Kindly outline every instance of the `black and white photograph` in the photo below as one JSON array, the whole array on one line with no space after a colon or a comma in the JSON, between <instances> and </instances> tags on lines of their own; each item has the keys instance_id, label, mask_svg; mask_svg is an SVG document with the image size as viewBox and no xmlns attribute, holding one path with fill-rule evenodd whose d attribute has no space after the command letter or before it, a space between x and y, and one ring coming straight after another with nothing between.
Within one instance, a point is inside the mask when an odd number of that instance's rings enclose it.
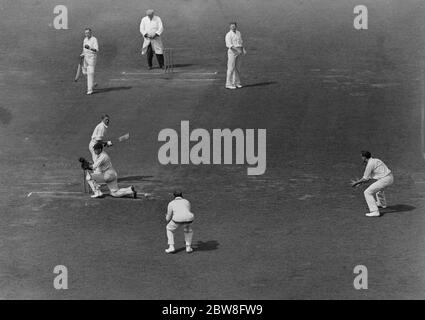
<instances>
[{"instance_id":1,"label":"black and white photograph","mask_svg":"<svg viewBox=\"0 0 425 320\"><path fill-rule=\"evenodd\" d=\"M0 300L137 300L164 301L157 315L219 318L225 314L249 318L265 312L264 300L425 300L425 2L420 0L0 0ZM189 301L204 301L204 307L189 307ZM176 301L188 301L188 306L172 304Z\"/></svg>"}]
</instances>

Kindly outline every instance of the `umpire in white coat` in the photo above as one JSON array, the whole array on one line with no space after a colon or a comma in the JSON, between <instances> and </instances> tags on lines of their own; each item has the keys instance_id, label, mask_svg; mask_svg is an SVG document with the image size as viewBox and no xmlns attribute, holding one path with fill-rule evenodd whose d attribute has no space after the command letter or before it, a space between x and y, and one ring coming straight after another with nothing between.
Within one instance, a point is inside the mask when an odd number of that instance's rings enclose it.
<instances>
[{"instance_id":1,"label":"umpire in white coat","mask_svg":"<svg viewBox=\"0 0 425 320\"><path fill-rule=\"evenodd\" d=\"M163 53L164 49L163 44L161 39L161 35L163 31L163 25L160 17L155 15L154 10L150 9L146 11L147 16L143 17L140 24L140 32L143 36L144 40L142 47L142 55L147 54L148 69L152 69L153 52L155 54L160 68L164 68L164 58Z\"/></svg>"}]
</instances>

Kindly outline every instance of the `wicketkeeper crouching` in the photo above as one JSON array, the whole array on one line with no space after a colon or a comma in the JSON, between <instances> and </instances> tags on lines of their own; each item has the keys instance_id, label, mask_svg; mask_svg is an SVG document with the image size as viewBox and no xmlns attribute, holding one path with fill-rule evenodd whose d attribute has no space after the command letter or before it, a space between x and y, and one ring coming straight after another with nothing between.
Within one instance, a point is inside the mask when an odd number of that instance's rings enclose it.
<instances>
[{"instance_id":1,"label":"wicketkeeper crouching","mask_svg":"<svg viewBox=\"0 0 425 320\"><path fill-rule=\"evenodd\" d=\"M102 197L103 195L100 189L100 184L104 184L106 183L110 191L110 195L114 197L120 197L131 196L137 199L137 193L133 186L125 188L119 188L117 180L117 173L113 167L110 158L107 153L103 149L103 143L96 143L93 148L95 153L98 156L92 165L83 158L80 158L81 165L84 170L87 170L86 180L89 185L94 193L91 197L96 198Z\"/></svg>"},{"instance_id":2,"label":"wicketkeeper crouching","mask_svg":"<svg viewBox=\"0 0 425 320\"><path fill-rule=\"evenodd\" d=\"M186 252L189 253L193 252L192 245L193 231L191 225L194 220L194 215L191 211L191 207L189 201L183 198L181 191L174 191L174 199L168 205L166 217L167 224L166 228L169 248L164 251L167 253L175 253L174 240L174 233L180 226L184 226L184 233L186 248Z\"/></svg>"}]
</instances>

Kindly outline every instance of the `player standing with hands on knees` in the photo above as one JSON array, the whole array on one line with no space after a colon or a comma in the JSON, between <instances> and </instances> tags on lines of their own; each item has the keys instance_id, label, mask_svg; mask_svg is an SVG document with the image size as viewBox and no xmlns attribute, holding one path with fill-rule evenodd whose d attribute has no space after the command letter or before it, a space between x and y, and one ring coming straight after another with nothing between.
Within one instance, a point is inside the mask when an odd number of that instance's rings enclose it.
<instances>
[{"instance_id":1,"label":"player standing with hands on knees","mask_svg":"<svg viewBox=\"0 0 425 320\"><path fill-rule=\"evenodd\" d=\"M107 114L103 114L101 117L101 121L95 128L92 134L90 143L89 144L89 150L92 156L93 163L96 160L97 156L93 148L96 143L101 143L104 147L108 147L112 146L112 142L110 141L104 141L108 127L110 122L110 118Z\"/></svg>"},{"instance_id":2,"label":"player standing with hands on knees","mask_svg":"<svg viewBox=\"0 0 425 320\"><path fill-rule=\"evenodd\" d=\"M369 208L369 212L365 216L372 217L380 217L379 207L386 208L386 200L384 192L385 188L393 184L394 180L393 174L384 163L380 160L372 157L370 151L363 151L361 153L363 161L366 165L363 177L357 181L353 180L351 186L356 187L372 179L377 180L369 186L364 192L365 199Z\"/></svg>"},{"instance_id":3,"label":"player standing with hands on knees","mask_svg":"<svg viewBox=\"0 0 425 320\"><path fill-rule=\"evenodd\" d=\"M142 55L147 54L148 69L152 69L152 64L153 54L155 53L159 66L161 69L164 67L163 44L161 39L161 35L163 31L163 26L162 21L160 17L155 15L154 10L150 9L146 11L147 16L143 17L140 24L140 32L143 36L144 40L142 47Z\"/></svg>"},{"instance_id":4,"label":"player standing with hands on knees","mask_svg":"<svg viewBox=\"0 0 425 320\"><path fill-rule=\"evenodd\" d=\"M168 241L169 248L164 251L167 253L175 253L174 239L174 235L175 231L180 227L178 226L183 226L184 230L184 234L186 247L186 252L189 253L193 252L192 246L193 231L190 224L194 221L194 215L191 211L190 201L184 199L181 191L174 191L174 199L168 205L167 211L166 218L167 223L166 230Z\"/></svg>"},{"instance_id":5,"label":"player standing with hands on knees","mask_svg":"<svg viewBox=\"0 0 425 320\"><path fill-rule=\"evenodd\" d=\"M82 66L82 70L83 74L87 76L87 95L91 95L93 93L93 89L96 85L94 81L95 68L97 60L97 54L99 50L98 42L96 38L92 34L92 30L89 28L85 28L85 37L83 41L83 51L80 56L83 61Z\"/></svg>"},{"instance_id":6,"label":"player standing with hands on knees","mask_svg":"<svg viewBox=\"0 0 425 320\"><path fill-rule=\"evenodd\" d=\"M226 88L231 89L242 88L240 77L241 60L241 56L246 54L246 51L243 45L243 42L241 34L237 28L237 22L230 22L230 31L226 34L225 39L225 43L228 50L227 76L226 81Z\"/></svg>"}]
</instances>

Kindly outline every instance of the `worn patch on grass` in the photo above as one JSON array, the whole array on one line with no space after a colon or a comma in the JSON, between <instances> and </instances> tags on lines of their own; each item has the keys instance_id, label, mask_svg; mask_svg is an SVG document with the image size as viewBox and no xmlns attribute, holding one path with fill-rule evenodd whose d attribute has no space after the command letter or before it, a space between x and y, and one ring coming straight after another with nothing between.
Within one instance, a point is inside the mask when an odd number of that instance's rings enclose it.
<instances>
[{"instance_id":1,"label":"worn patch on grass","mask_svg":"<svg viewBox=\"0 0 425 320\"><path fill-rule=\"evenodd\" d=\"M4 125L8 125L11 121L13 117L11 112L7 109L2 107L0 107L0 124Z\"/></svg>"}]
</instances>

